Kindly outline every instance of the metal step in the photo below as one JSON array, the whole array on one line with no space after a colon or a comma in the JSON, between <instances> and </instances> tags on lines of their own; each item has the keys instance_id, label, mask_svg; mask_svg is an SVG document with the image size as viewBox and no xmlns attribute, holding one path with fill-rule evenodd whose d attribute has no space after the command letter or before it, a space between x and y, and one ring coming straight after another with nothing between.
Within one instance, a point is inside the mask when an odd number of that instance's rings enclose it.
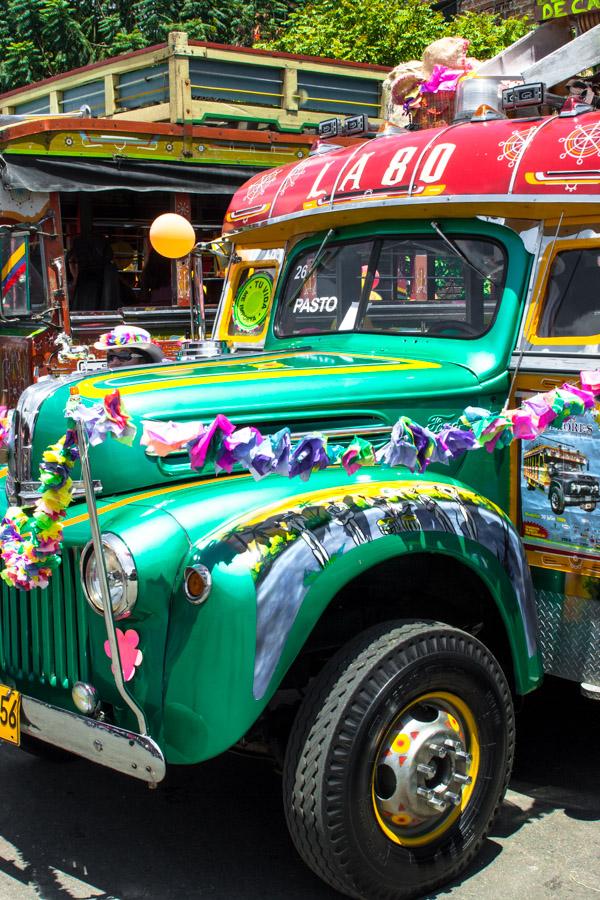
<instances>
[{"instance_id":1,"label":"metal step","mask_svg":"<svg viewBox=\"0 0 600 900\"><path fill-rule=\"evenodd\" d=\"M584 697L595 700L600 700L600 685L597 685L583 682L580 686L581 692Z\"/></svg>"}]
</instances>

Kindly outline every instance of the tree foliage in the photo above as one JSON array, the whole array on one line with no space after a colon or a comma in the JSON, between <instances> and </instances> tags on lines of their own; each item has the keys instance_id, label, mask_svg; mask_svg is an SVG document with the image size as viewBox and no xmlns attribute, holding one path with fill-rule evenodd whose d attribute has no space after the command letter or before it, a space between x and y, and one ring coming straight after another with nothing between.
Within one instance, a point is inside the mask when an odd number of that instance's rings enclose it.
<instances>
[{"instance_id":1,"label":"tree foliage","mask_svg":"<svg viewBox=\"0 0 600 900\"><path fill-rule=\"evenodd\" d=\"M250 46L388 65L419 57L427 44L447 34L459 34L472 40L471 55L487 58L526 32L530 26L524 19L502 19L486 14L467 13L449 23L424 0L239 0L130 0L0 0L0 90L6 90L114 55L165 41L170 30L185 30L191 38L244 46Z\"/></svg>"},{"instance_id":2,"label":"tree foliage","mask_svg":"<svg viewBox=\"0 0 600 900\"><path fill-rule=\"evenodd\" d=\"M513 17L505 18L487 13L479 13L467 12L457 17L451 24L453 33L470 40L469 55L481 60L491 58L530 31L534 24L528 17L518 18Z\"/></svg>"},{"instance_id":3,"label":"tree foliage","mask_svg":"<svg viewBox=\"0 0 600 900\"><path fill-rule=\"evenodd\" d=\"M327 0L315 0L293 12L274 41L260 43L262 47L309 55L330 57L392 66L403 60L419 58L426 46L446 33L446 21L442 15L420 0Z\"/></svg>"},{"instance_id":4,"label":"tree foliage","mask_svg":"<svg viewBox=\"0 0 600 900\"><path fill-rule=\"evenodd\" d=\"M111 56L165 41L170 30L185 30L191 38L247 46L257 39L273 39L289 15L303 0L201 0L76 0L0 0L0 90L6 90Z\"/></svg>"},{"instance_id":5,"label":"tree foliage","mask_svg":"<svg viewBox=\"0 0 600 900\"><path fill-rule=\"evenodd\" d=\"M504 18L488 13L465 13L449 21L422 0L312 0L294 11L284 23L275 39L258 44L265 49L282 50L302 54L324 56L391 66L413 59L418 59L428 44L444 36L460 36L471 40L469 55L482 59L489 58L529 31L534 25L528 18Z\"/></svg>"}]
</instances>

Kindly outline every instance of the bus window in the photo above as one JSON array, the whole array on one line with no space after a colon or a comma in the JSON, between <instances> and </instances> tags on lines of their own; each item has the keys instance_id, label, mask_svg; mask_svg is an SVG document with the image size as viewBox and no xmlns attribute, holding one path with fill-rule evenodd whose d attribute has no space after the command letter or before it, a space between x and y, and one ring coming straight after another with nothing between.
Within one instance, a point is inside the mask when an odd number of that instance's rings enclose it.
<instances>
[{"instance_id":1,"label":"bus window","mask_svg":"<svg viewBox=\"0 0 600 900\"><path fill-rule=\"evenodd\" d=\"M29 270L30 266L29 251L29 238L24 235L5 234L0 237L1 291L1 306L2 314L7 317L25 315L30 311L29 294Z\"/></svg>"},{"instance_id":2,"label":"bus window","mask_svg":"<svg viewBox=\"0 0 600 900\"><path fill-rule=\"evenodd\" d=\"M328 333L346 331L433 335L443 337L476 337L485 333L492 324L502 293L506 262L505 254L499 244L486 238L457 237L455 242L471 265L460 258L438 238L412 236L408 237L387 237L339 242L328 247L314 266L317 249L296 256L289 269L275 332L281 337L310 333Z\"/></svg>"},{"instance_id":3,"label":"bus window","mask_svg":"<svg viewBox=\"0 0 600 900\"><path fill-rule=\"evenodd\" d=\"M43 248L42 243L36 234L29 239L29 287L30 307L33 312L38 312L45 308L46 302L46 296L44 284L44 265Z\"/></svg>"},{"instance_id":4,"label":"bus window","mask_svg":"<svg viewBox=\"0 0 600 900\"><path fill-rule=\"evenodd\" d=\"M557 254L553 261L549 276L544 305L538 330L538 337L588 337L600 335L600 246L565 250Z\"/></svg>"}]
</instances>

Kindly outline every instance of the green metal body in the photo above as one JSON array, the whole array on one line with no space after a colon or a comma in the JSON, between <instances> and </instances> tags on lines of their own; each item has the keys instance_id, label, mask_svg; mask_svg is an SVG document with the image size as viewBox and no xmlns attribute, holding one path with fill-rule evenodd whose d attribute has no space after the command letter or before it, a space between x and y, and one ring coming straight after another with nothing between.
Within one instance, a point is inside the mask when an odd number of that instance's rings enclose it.
<instances>
[{"instance_id":1,"label":"green metal body","mask_svg":"<svg viewBox=\"0 0 600 900\"><path fill-rule=\"evenodd\" d=\"M521 593L491 544L429 524L420 531L371 535L362 543L348 542L323 562L305 567L297 608L284 633L281 646L257 689L256 662L269 631L260 636L260 566L281 551L270 535L251 552L231 550L231 536L257 524L271 529L275 515L298 516L298 510L348 496L362 509L365 495L407 497L459 498L476 518L480 512L512 542L512 565L520 566L518 540L504 512L509 504L509 452L467 454L448 468L432 467L425 476L412 475L404 469L364 469L351 478L339 467L314 474L307 483L271 476L257 483L248 475L215 476L190 472L186 457L160 460L149 456L136 440L133 449L111 441L91 450L92 476L103 484L99 506L101 530L118 533L132 552L139 578L138 601L130 618L117 626L137 629L144 659L129 687L147 715L150 731L172 763L194 763L215 755L238 741L262 713L332 599L354 579L384 561L419 552L452 558L478 576L500 614L511 650L516 688L521 694L532 690L541 680L541 666L524 614L525 585ZM478 339L406 338L396 336L343 334L278 340L271 328L264 352L197 363L92 374L78 382L83 402L93 402L117 386L133 419L208 420L223 411L237 424L254 424L267 433L288 424L292 431L393 424L399 415L408 415L424 425L455 422L467 405L501 408L509 391L508 362L514 346L531 262L519 238L506 228L475 220L444 223L454 233L493 235L505 245L509 262L505 289L495 321L487 334ZM116 723L134 725L118 697L104 650L105 623L85 602L77 568L79 552L91 536L85 504L74 503L68 511L64 534L64 562L47 592L18 593L2 587L2 643L0 647L0 680L34 696L71 709L70 687L79 677L94 684L105 702L113 705ZM70 386L60 386L43 402L36 420L32 467L35 473L44 448L64 432L63 412ZM183 593L182 577L185 566L200 560L212 569L213 585L207 602L192 606ZM379 232L431 231L425 223L386 225ZM402 617L401 591L390 598L390 617ZM284 554L308 553L301 540ZM56 659L43 659L43 645L52 646ZM315 521L307 526L313 536L324 523ZM47 598L51 598L52 620L48 620Z\"/></svg>"}]
</instances>

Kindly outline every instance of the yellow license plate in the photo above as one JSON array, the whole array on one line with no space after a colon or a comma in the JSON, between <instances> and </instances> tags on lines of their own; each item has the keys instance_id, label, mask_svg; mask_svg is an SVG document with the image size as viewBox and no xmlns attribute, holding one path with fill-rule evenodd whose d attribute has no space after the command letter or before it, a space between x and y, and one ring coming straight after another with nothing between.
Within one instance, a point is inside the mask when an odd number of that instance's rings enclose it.
<instances>
[{"instance_id":1,"label":"yellow license plate","mask_svg":"<svg viewBox=\"0 0 600 900\"><path fill-rule=\"evenodd\" d=\"M18 745L20 744L20 718L21 700L19 692L4 685L0 685L0 739Z\"/></svg>"}]
</instances>

